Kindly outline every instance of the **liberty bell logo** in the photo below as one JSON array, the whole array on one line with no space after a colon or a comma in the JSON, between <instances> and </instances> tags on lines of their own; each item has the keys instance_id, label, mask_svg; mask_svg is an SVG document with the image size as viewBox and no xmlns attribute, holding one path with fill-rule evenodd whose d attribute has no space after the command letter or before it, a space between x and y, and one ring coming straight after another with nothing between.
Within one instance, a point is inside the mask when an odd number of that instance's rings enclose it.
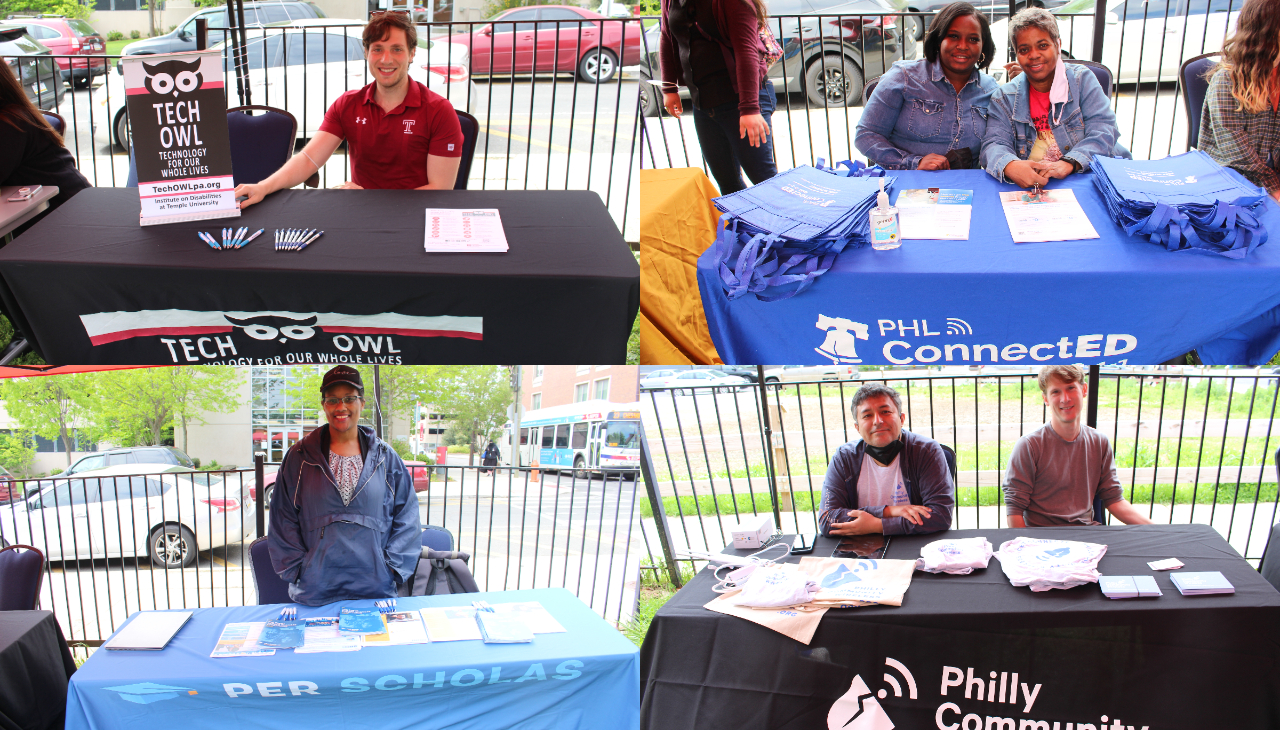
<instances>
[{"instance_id":1,"label":"liberty bell logo","mask_svg":"<svg viewBox=\"0 0 1280 730\"><path fill-rule=\"evenodd\" d=\"M831 360L833 364L854 364L863 362L856 353L856 339L869 340L869 325L842 318L828 317L819 313L816 327L826 332L825 341L815 351Z\"/></svg>"}]
</instances>

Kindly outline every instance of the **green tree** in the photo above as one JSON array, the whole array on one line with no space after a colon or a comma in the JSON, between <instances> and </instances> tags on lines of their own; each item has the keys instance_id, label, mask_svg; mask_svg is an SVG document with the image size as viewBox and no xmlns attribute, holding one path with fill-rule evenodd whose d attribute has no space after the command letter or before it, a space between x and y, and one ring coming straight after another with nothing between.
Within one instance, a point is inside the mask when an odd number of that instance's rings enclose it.
<instances>
[{"instance_id":1,"label":"green tree","mask_svg":"<svg viewBox=\"0 0 1280 730\"><path fill-rule=\"evenodd\" d=\"M459 366L408 366L383 365L375 367L382 392L376 406L374 400L375 366L364 366L359 368L364 385L366 399L363 416L369 423L373 423L377 407L381 408L386 431L390 433L392 424L401 421L411 424L416 403L433 403L435 398L444 391L444 384L460 370ZM302 371L296 368L288 389L290 400L318 401L323 372Z\"/></svg>"},{"instance_id":2,"label":"green tree","mask_svg":"<svg viewBox=\"0 0 1280 730\"><path fill-rule=\"evenodd\" d=\"M513 402L508 370L500 366L459 366L451 376L437 383L438 390L429 400L439 412L447 413L451 419L453 435L460 440L464 437L469 446L469 464L473 464L476 450L489 440L497 438L500 429L507 420L506 408Z\"/></svg>"},{"instance_id":3,"label":"green tree","mask_svg":"<svg viewBox=\"0 0 1280 730\"><path fill-rule=\"evenodd\" d=\"M93 421L99 431L112 441L127 445L159 445L163 443L167 426L181 424L184 449L187 445L187 427L190 422L205 423L204 414L212 412L229 412L239 405L238 390L241 375L233 368L205 367L158 367L104 372L95 374L96 386L91 404Z\"/></svg>"},{"instance_id":4,"label":"green tree","mask_svg":"<svg viewBox=\"0 0 1280 730\"><path fill-rule=\"evenodd\" d=\"M12 14L32 15L39 14L50 14L76 18L88 18L92 11L92 7L74 0L0 0L0 18Z\"/></svg>"},{"instance_id":5,"label":"green tree","mask_svg":"<svg viewBox=\"0 0 1280 730\"><path fill-rule=\"evenodd\" d=\"M0 434L0 464L16 477L25 478L31 475L31 467L36 451L34 441L30 433L20 431Z\"/></svg>"},{"instance_id":6,"label":"green tree","mask_svg":"<svg viewBox=\"0 0 1280 730\"><path fill-rule=\"evenodd\" d=\"M62 443L68 465L70 465L74 441L72 426L85 423L90 413L91 392L93 388L92 373L7 379L0 387L7 413L25 430L50 440L59 439ZM81 432L90 430L81 426Z\"/></svg>"}]
</instances>

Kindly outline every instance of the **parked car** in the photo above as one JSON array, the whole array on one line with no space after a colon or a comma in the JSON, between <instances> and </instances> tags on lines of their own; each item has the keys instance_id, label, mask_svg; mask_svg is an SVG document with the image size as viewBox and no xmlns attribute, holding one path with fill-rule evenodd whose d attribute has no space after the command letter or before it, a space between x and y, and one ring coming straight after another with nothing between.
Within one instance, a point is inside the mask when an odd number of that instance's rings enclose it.
<instances>
[{"instance_id":1,"label":"parked car","mask_svg":"<svg viewBox=\"0 0 1280 730\"><path fill-rule=\"evenodd\" d=\"M953 0L907 0L908 10L914 12L930 13L918 19L925 21L918 27L919 38L923 38L924 33L932 23L933 16ZM972 4L992 22L1009 16L1009 5L1007 0L980 0ZM1069 0L1017 0L1014 7L1015 13L1027 7L1038 7L1052 9L1065 4Z\"/></svg>"},{"instance_id":2,"label":"parked car","mask_svg":"<svg viewBox=\"0 0 1280 730\"><path fill-rule=\"evenodd\" d=\"M639 63L642 28L640 21L605 21L606 17L585 8L562 5L542 5L510 9L498 14L473 31L449 36L444 40L465 45L470 51L472 73L485 75L519 73L575 73L582 81L603 83L612 80L620 66L630 66Z\"/></svg>"},{"instance_id":3,"label":"parked car","mask_svg":"<svg viewBox=\"0 0 1280 730\"><path fill-rule=\"evenodd\" d=\"M418 461L406 461L405 464L408 469L413 480L415 493L425 492L429 490L431 465ZM264 498L264 506L269 508L280 465L271 465L264 468L264 480L265 485ZM251 499L256 501L258 492L256 480L250 485L249 492Z\"/></svg>"},{"instance_id":4,"label":"parked car","mask_svg":"<svg viewBox=\"0 0 1280 730\"><path fill-rule=\"evenodd\" d=\"M3 467L0 467L0 504L8 503L15 499L21 499L22 493L18 490L22 489L21 483L13 477L14 476Z\"/></svg>"},{"instance_id":5,"label":"parked car","mask_svg":"<svg viewBox=\"0 0 1280 730\"><path fill-rule=\"evenodd\" d=\"M83 19L46 15L38 15L33 17L19 16L9 16L5 22L24 24L29 35L50 49L54 56L85 56L85 58L56 58L64 82L72 83L79 88L87 88L93 77L104 75L108 72L109 64L105 58L93 59L92 56L105 56L105 39Z\"/></svg>"},{"instance_id":6,"label":"parked car","mask_svg":"<svg viewBox=\"0 0 1280 730\"><path fill-rule=\"evenodd\" d=\"M778 95L778 110L787 109L786 93L804 93L809 105L821 107L853 106L860 102L866 81L880 76L896 61L906 57L914 57L916 40L912 33L903 39L897 25L896 9L888 0L863 0L823 5L824 0L775 0L769 4L771 28L782 46L783 56L766 71ZM652 80L661 80L659 55L660 23L646 30L643 56L639 65L641 103L644 116L659 116L662 97ZM690 97L686 87L678 89L687 109Z\"/></svg>"},{"instance_id":7,"label":"parked car","mask_svg":"<svg viewBox=\"0 0 1280 730\"><path fill-rule=\"evenodd\" d=\"M682 372L674 377L668 387L677 388L688 388L687 393L692 394L696 392L707 392L706 390L696 391L692 388L703 388L710 387L710 392L735 391L741 388L750 386L750 380L734 375L730 375L714 370L693 369Z\"/></svg>"},{"instance_id":8,"label":"parked car","mask_svg":"<svg viewBox=\"0 0 1280 730\"><path fill-rule=\"evenodd\" d=\"M766 384L775 384L783 382L797 382L853 380L858 378L858 367L849 365L808 366L800 365L789 365L775 368L766 369L764 374Z\"/></svg>"},{"instance_id":9,"label":"parked car","mask_svg":"<svg viewBox=\"0 0 1280 730\"><path fill-rule=\"evenodd\" d=\"M1186 59L1204 53L1220 51L1225 38L1235 32L1241 2L1228 0L1182 0L1178 2L1140 2L1136 0L1110 0L1107 5L1102 62L1114 74L1114 83L1177 81L1181 64ZM1072 0L1053 11L1055 15L1072 16L1058 18L1064 56L1087 59L1091 56L1095 0ZM1006 81L1002 65L1008 51L1008 19L991 26L996 44L996 63L992 63L992 74L1000 83Z\"/></svg>"},{"instance_id":10,"label":"parked car","mask_svg":"<svg viewBox=\"0 0 1280 730\"><path fill-rule=\"evenodd\" d=\"M667 387L667 383L680 371L669 369L662 369L649 372L639 381L639 387L643 389L662 388Z\"/></svg>"},{"instance_id":11,"label":"parked car","mask_svg":"<svg viewBox=\"0 0 1280 730\"><path fill-rule=\"evenodd\" d=\"M196 11L169 33L126 45L121 52L123 56L170 53L196 50L196 20L205 19L209 28L206 47L211 48L225 39L225 31L211 29L230 27L225 6L203 8ZM271 2L244 2L244 20L246 28L259 27L308 18L327 18L326 14L312 2L297 0L279 0Z\"/></svg>"},{"instance_id":12,"label":"parked car","mask_svg":"<svg viewBox=\"0 0 1280 730\"><path fill-rule=\"evenodd\" d=\"M29 99L40 109L51 110L60 105L65 95L65 88L55 60L51 58L28 59L14 57L29 55L52 56L52 51L31 36L22 25L0 24L0 57L4 57L23 87Z\"/></svg>"},{"instance_id":13,"label":"parked car","mask_svg":"<svg viewBox=\"0 0 1280 730\"><path fill-rule=\"evenodd\" d=\"M176 568L193 564L199 551L237 543L254 534L256 521L247 481L234 474L225 479L222 474L186 471L184 467L131 464L86 472L69 479L56 477L24 499L0 508L0 544L29 544L42 550L48 560L61 560L145 556L157 567Z\"/></svg>"},{"instance_id":14,"label":"parked car","mask_svg":"<svg viewBox=\"0 0 1280 730\"><path fill-rule=\"evenodd\" d=\"M345 91L357 89L370 83L361 37L363 21L334 19L311 19L270 27L266 34L250 38L246 45L251 98L254 104L284 108L296 117L298 138L310 138L318 131L329 105ZM410 76L450 100L455 109L470 111L479 95L470 76L466 47L420 35L415 57L409 68ZM95 130L102 129L102 140L129 148L123 75L112 74L95 110ZM226 43L213 47L223 51L225 80L230 97L229 106L237 105L235 94L235 74Z\"/></svg>"},{"instance_id":15,"label":"parked car","mask_svg":"<svg viewBox=\"0 0 1280 730\"><path fill-rule=\"evenodd\" d=\"M174 447L164 446L150 446L114 449L90 454L80 458L64 471L60 472L56 477L64 477L105 468L125 465L142 464L160 466L175 466L190 470L196 469L199 465L182 451Z\"/></svg>"}]
</instances>

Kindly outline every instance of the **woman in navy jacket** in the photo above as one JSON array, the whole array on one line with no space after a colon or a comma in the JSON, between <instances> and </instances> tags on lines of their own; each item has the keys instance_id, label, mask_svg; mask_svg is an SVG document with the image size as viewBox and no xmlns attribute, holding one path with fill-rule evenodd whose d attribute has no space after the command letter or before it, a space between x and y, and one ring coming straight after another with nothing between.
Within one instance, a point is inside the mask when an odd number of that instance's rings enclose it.
<instances>
[{"instance_id":1,"label":"woman in navy jacket","mask_svg":"<svg viewBox=\"0 0 1280 730\"><path fill-rule=\"evenodd\" d=\"M358 424L363 405L363 385L358 372L347 366L337 366L325 375L321 389L327 424L313 431L290 449L282 461L271 503L269 546L273 569L289 584L290 597L299 604L317 606L341 600L395 597L398 586L414 573L421 550L419 508L411 477L399 456L369 428Z\"/></svg>"}]
</instances>

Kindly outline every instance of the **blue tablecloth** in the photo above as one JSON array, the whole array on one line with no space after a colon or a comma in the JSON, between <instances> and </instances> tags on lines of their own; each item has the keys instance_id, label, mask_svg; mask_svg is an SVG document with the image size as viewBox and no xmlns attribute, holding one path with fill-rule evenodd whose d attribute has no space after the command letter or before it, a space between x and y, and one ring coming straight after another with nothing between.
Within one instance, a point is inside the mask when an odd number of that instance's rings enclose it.
<instances>
[{"instance_id":1,"label":"blue tablecloth","mask_svg":"<svg viewBox=\"0 0 1280 730\"><path fill-rule=\"evenodd\" d=\"M1089 174L1073 175L1048 187L1071 187L1101 239L1014 244L998 200L998 192L1017 189L976 170L936 172L896 171L895 194L904 189L938 187L974 190L974 202L969 241L907 241L893 251L875 251L868 247L845 249L832 268L804 294L769 304L748 296L728 302L708 250L698 260L698 283L711 336L725 364L977 364L1104 363L1155 364L1195 349L1207 364L1264 364L1280 347L1280 206L1268 199L1261 217L1274 238L1243 261L1195 252L1170 252L1155 243L1127 236L1110 218Z\"/></svg>"},{"instance_id":2,"label":"blue tablecloth","mask_svg":"<svg viewBox=\"0 0 1280 730\"><path fill-rule=\"evenodd\" d=\"M391 730L395 728L551 730L639 730L639 649L565 589L542 589L398 600L398 609L469 604L473 599L492 602L539 601L569 632L537 635L533 643L504 645L467 641L393 647L368 647L349 653L296 654L279 649L273 657L209 658L225 623L274 619L280 606L199 609L163 652L97 651L72 677L67 700L66 730L135 730L151 728L238 730L278 728ZM118 689L148 682L175 689L141 696L160 699L142 704L121 697L137 691ZM318 608L299 606L299 616L336 616L343 605L371 605L371 601L341 602Z\"/></svg>"}]
</instances>

